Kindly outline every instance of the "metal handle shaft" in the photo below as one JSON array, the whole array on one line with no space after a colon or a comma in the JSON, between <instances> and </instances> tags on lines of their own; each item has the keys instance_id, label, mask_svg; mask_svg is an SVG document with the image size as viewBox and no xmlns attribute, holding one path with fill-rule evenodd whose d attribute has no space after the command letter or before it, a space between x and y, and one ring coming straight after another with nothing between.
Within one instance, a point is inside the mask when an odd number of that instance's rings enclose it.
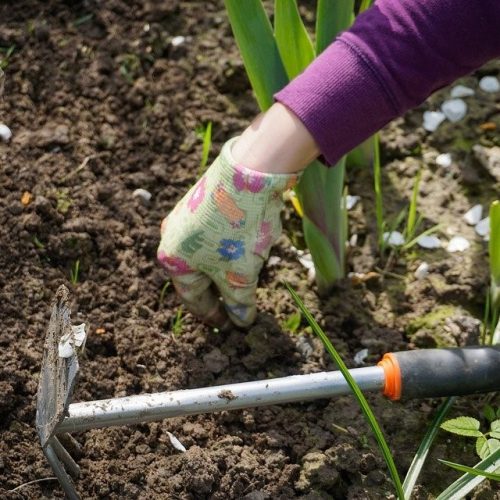
<instances>
[{"instance_id":1,"label":"metal handle shaft","mask_svg":"<svg viewBox=\"0 0 500 500\"><path fill-rule=\"evenodd\" d=\"M340 371L333 371L271 379L196 389L140 395L96 401L76 403L69 406L69 414L56 429L56 433L83 431L88 429L118 425L125 425L157 420L173 417L286 403L331 397L337 395L350 393L350 389ZM385 378L383 367L371 367L354 369L350 371L356 382L363 391L380 391L384 388Z\"/></svg>"}]
</instances>

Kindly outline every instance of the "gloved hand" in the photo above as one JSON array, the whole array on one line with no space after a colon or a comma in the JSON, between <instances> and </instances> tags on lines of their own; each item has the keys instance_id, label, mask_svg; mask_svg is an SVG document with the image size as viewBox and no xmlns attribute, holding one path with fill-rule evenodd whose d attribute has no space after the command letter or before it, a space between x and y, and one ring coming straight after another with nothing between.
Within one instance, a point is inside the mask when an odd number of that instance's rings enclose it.
<instances>
[{"instance_id":1,"label":"gloved hand","mask_svg":"<svg viewBox=\"0 0 500 500\"><path fill-rule=\"evenodd\" d=\"M225 310L233 323L239 326L248 326L254 321L256 314L256 287L259 273L272 245L281 233L280 212L283 206L282 193L293 186L298 179L298 174L268 174L249 169L235 162L231 155L231 147L237 137L225 143L219 156L205 173L163 221L161 228L161 240L158 250L158 259L170 276L177 292L183 302L190 311L208 324L220 327L224 316L218 294L222 297Z\"/></svg>"}]
</instances>

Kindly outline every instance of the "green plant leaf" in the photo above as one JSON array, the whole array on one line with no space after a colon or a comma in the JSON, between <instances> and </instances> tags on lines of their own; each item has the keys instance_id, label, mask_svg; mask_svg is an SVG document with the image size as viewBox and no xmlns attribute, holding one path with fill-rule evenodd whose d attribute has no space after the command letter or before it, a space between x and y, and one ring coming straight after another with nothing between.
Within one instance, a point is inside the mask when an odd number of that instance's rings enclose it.
<instances>
[{"instance_id":1,"label":"green plant leaf","mask_svg":"<svg viewBox=\"0 0 500 500\"><path fill-rule=\"evenodd\" d=\"M493 422L496 418L496 414L494 409L491 405L487 404L486 404L483 410L483 413L485 417L489 422Z\"/></svg>"},{"instance_id":2,"label":"green plant leaf","mask_svg":"<svg viewBox=\"0 0 500 500\"><path fill-rule=\"evenodd\" d=\"M273 94L286 85L288 79L278 49L268 17L260 0L225 0L225 5L236 42L239 47L246 70L260 108L264 111L273 104Z\"/></svg>"},{"instance_id":3,"label":"green plant leaf","mask_svg":"<svg viewBox=\"0 0 500 500\"><path fill-rule=\"evenodd\" d=\"M476 444L476 451L478 455L481 459L484 459L499 448L500 448L500 441L497 439L493 439L491 438L487 439L483 435L477 439Z\"/></svg>"},{"instance_id":4,"label":"green plant leaf","mask_svg":"<svg viewBox=\"0 0 500 500\"><path fill-rule=\"evenodd\" d=\"M318 0L316 16L316 53L319 54L331 43L340 32L347 29L352 23L354 19L354 0L342 0L333 2L330 0Z\"/></svg>"},{"instance_id":5,"label":"green plant leaf","mask_svg":"<svg viewBox=\"0 0 500 500\"><path fill-rule=\"evenodd\" d=\"M490 431L490 436L496 438L500 438L500 419L499 419L491 422L490 426L491 432Z\"/></svg>"},{"instance_id":6,"label":"green plant leaf","mask_svg":"<svg viewBox=\"0 0 500 500\"><path fill-rule=\"evenodd\" d=\"M470 417L462 416L452 419L448 420L440 426L442 429L452 433L464 436L479 437L483 435L479 429L480 427L480 423L477 419Z\"/></svg>"},{"instance_id":7,"label":"green plant leaf","mask_svg":"<svg viewBox=\"0 0 500 500\"><path fill-rule=\"evenodd\" d=\"M445 400L438 410L421 443L413 459L403 483L404 496L409 499L430 450L432 443L436 436L442 421L448 413L456 398L454 397L450 397Z\"/></svg>"},{"instance_id":8,"label":"green plant leaf","mask_svg":"<svg viewBox=\"0 0 500 500\"><path fill-rule=\"evenodd\" d=\"M483 435L479 437L478 437L476 441L475 447L477 455L482 459L484 459L490 453L484 453L485 447L487 450L487 441L486 437Z\"/></svg>"},{"instance_id":9,"label":"green plant leaf","mask_svg":"<svg viewBox=\"0 0 500 500\"><path fill-rule=\"evenodd\" d=\"M315 57L314 49L311 41L303 23L295 0L275 0L274 30L277 46L286 71L289 78L292 79L304 70Z\"/></svg>"},{"instance_id":10,"label":"green plant leaf","mask_svg":"<svg viewBox=\"0 0 500 500\"><path fill-rule=\"evenodd\" d=\"M372 430L388 468L399 499L404 500L404 494L399 476L391 453L375 416L362 392L340 356L324 332L315 320L298 295L287 282L285 285L315 334L319 337L332 359L337 365L354 395L366 419Z\"/></svg>"}]
</instances>

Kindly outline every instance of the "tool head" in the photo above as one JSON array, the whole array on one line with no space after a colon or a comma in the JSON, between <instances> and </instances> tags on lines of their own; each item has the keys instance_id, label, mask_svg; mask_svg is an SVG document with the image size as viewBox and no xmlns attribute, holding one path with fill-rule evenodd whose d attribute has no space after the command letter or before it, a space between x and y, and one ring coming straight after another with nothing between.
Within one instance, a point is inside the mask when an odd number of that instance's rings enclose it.
<instances>
[{"instance_id":1,"label":"tool head","mask_svg":"<svg viewBox=\"0 0 500 500\"><path fill-rule=\"evenodd\" d=\"M48 440L55 434L58 424L64 419L70 403L79 367L76 349L72 350L70 355L63 357L60 353L61 339L74 338L74 331L71 324L70 311L68 304L69 296L68 289L62 284L58 289L52 305L52 311L49 325L45 340L43 359L38 388L37 400L36 426L42 446L46 445Z\"/></svg>"}]
</instances>

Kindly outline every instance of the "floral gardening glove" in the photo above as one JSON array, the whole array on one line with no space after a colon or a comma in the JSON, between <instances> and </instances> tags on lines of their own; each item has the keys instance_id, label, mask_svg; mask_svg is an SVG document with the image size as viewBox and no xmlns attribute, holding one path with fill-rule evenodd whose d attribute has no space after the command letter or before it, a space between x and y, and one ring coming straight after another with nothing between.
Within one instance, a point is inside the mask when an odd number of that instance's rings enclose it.
<instances>
[{"instance_id":1,"label":"floral gardening glove","mask_svg":"<svg viewBox=\"0 0 500 500\"><path fill-rule=\"evenodd\" d=\"M282 193L293 186L299 178L297 174L267 174L252 170L235 163L231 155L231 147L236 138L225 143L218 158L163 221L161 229L161 240L158 250L158 259L168 272L178 294L188 309L207 323L220 327L221 307L218 294L222 297L225 309L232 322L239 326L248 326L254 321L256 314L256 287L259 273L272 245L281 233L280 212L283 206Z\"/></svg>"}]
</instances>

